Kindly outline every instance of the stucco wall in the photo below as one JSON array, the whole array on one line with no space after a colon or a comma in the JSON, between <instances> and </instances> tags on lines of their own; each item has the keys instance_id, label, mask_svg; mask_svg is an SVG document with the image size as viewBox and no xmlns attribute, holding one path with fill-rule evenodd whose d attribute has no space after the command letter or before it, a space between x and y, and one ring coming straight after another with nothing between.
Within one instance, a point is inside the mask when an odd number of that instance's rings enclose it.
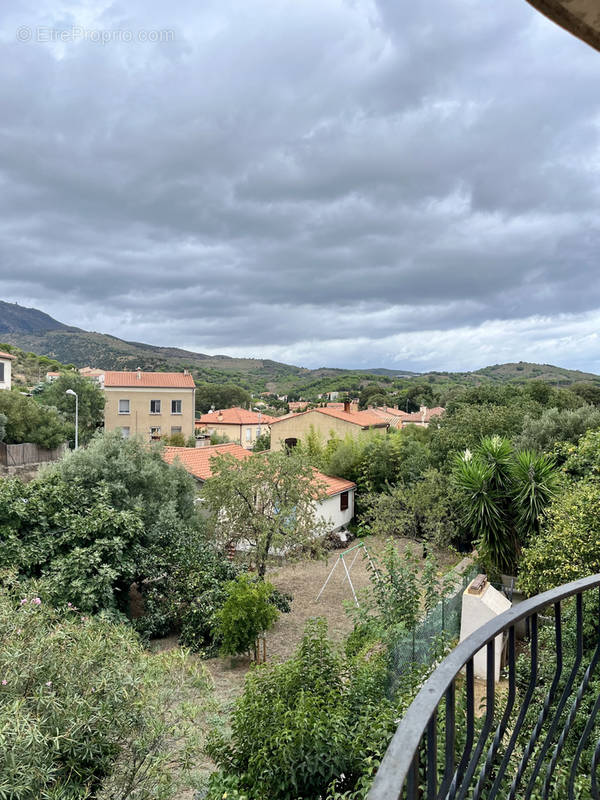
<instances>
[{"instance_id":1,"label":"stucco wall","mask_svg":"<svg viewBox=\"0 0 600 800\"><path fill-rule=\"evenodd\" d=\"M117 428L130 427L129 436L140 435L149 440L151 427L160 427L160 435L171 435L173 427L180 427L185 438L193 435L195 414L194 401L195 389L153 388L104 388L106 403L104 413L106 430L113 430ZM130 403L130 414L119 414L119 399L128 399ZM161 400L161 414L150 414L150 400ZM171 414L171 400L182 400L182 414Z\"/></svg>"},{"instance_id":2,"label":"stucco wall","mask_svg":"<svg viewBox=\"0 0 600 800\"><path fill-rule=\"evenodd\" d=\"M338 438L343 439L349 434L354 438L373 435L385 435L386 427L365 429L356 425L337 418L316 412L307 412L309 413L294 416L272 425L271 430L271 450L278 450L282 448L286 439L293 438L304 441L312 426L324 443L330 438L332 431Z\"/></svg>"},{"instance_id":3,"label":"stucco wall","mask_svg":"<svg viewBox=\"0 0 600 800\"><path fill-rule=\"evenodd\" d=\"M12 364L10 359L0 359L0 363L4 365L4 380L0 382L0 389L11 389Z\"/></svg>"},{"instance_id":4,"label":"stucco wall","mask_svg":"<svg viewBox=\"0 0 600 800\"><path fill-rule=\"evenodd\" d=\"M232 442L238 443L247 449L251 449L258 438L258 423L251 425L243 425L220 423L215 418L215 422L201 426L199 430L226 436ZM263 422L260 427L262 434L267 433L270 427Z\"/></svg>"},{"instance_id":5,"label":"stucco wall","mask_svg":"<svg viewBox=\"0 0 600 800\"><path fill-rule=\"evenodd\" d=\"M318 516L331 521L329 532L335 531L345 526L350 522L354 515L354 498L355 490L349 490L348 495L348 510L340 511L340 494L335 495L327 498L318 505L317 510Z\"/></svg>"}]
</instances>

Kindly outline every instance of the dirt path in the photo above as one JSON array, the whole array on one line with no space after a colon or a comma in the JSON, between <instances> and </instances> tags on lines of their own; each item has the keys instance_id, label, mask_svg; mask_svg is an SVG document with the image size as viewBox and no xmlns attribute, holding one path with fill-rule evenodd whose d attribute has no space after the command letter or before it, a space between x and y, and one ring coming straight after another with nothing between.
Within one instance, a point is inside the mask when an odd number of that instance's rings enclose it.
<instances>
[{"instance_id":1,"label":"dirt path","mask_svg":"<svg viewBox=\"0 0 600 800\"><path fill-rule=\"evenodd\" d=\"M320 599L316 600L318 594L342 551L331 551L325 560L305 560L269 569L267 579L279 589L293 595L291 612L280 616L275 626L266 636L268 662L281 662L291 657L299 644L307 621L311 618L322 617L327 620L330 637L340 643L353 629L352 617L346 612L345 604L354 604L353 595L341 561L337 566ZM249 661L244 659L214 658L205 662L215 682L215 695L226 705L230 704L242 690L244 678L249 668ZM351 579L360 601L360 592L369 586L369 573L367 560L360 551L350 573ZM422 546L409 539L397 539L393 542L402 555L411 550L420 557L422 552ZM447 551L437 551L436 555L441 570L445 571L460 560L458 556ZM369 537L362 540L370 552L378 555L386 543L381 537ZM349 567L354 556L354 552L345 558Z\"/></svg>"}]
</instances>

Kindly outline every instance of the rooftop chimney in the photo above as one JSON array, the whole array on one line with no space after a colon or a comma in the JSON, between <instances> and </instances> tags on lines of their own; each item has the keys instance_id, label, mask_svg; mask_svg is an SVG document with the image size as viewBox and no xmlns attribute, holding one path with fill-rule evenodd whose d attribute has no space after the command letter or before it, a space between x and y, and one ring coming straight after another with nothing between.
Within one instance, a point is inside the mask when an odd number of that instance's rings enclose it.
<instances>
[{"instance_id":1,"label":"rooftop chimney","mask_svg":"<svg viewBox=\"0 0 600 800\"><path fill-rule=\"evenodd\" d=\"M137 369L137 380L141 380L141 369L139 366Z\"/></svg>"}]
</instances>

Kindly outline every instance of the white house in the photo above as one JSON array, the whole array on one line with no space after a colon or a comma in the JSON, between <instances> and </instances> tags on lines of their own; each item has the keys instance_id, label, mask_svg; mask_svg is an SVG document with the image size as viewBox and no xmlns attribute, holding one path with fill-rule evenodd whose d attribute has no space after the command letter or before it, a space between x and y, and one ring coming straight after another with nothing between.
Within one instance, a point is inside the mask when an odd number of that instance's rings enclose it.
<instances>
[{"instance_id":1,"label":"white house","mask_svg":"<svg viewBox=\"0 0 600 800\"><path fill-rule=\"evenodd\" d=\"M16 358L14 355L0 351L0 390L5 389L11 390L12 361Z\"/></svg>"},{"instance_id":2,"label":"white house","mask_svg":"<svg viewBox=\"0 0 600 800\"><path fill-rule=\"evenodd\" d=\"M319 516L330 522L330 532L335 532L347 526L354 516L354 508L356 484L341 478L328 476L315 471L316 478L323 484L326 496L318 505L317 512Z\"/></svg>"},{"instance_id":3,"label":"white house","mask_svg":"<svg viewBox=\"0 0 600 800\"><path fill-rule=\"evenodd\" d=\"M337 531L347 526L354 514L356 484L341 478L328 476L314 470L315 481L321 485L326 497L316 505L317 516L328 522L328 533ZM192 448L168 446L163 449L163 459L168 463L172 463L178 460L181 464L201 485L212 476L211 458L220 453L228 453L241 461L254 455L237 443L227 443L201 448Z\"/></svg>"}]
</instances>

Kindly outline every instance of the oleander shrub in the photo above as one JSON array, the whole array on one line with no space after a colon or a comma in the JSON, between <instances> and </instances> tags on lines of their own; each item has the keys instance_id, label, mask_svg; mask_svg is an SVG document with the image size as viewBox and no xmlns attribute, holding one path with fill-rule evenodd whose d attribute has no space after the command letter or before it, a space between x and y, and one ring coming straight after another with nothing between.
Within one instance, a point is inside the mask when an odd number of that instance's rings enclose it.
<instances>
[{"instance_id":1,"label":"oleander shrub","mask_svg":"<svg viewBox=\"0 0 600 800\"><path fill-rule=\"evenodd\" d=\"M191 691L200 699L207 697L208 679L181 650L153 657L145 652L131 628L81 613L73 604L55 610L47 600L44 584L30 584L27 592L11 575L3 574L0 589L0 794L3 800L77 800L91 797L105 800L146 800L171 797L185 777L192 759L198 755L199 743L191 723L199 712L198 703L187 701Z\"/></svg>"}]
</instances>

